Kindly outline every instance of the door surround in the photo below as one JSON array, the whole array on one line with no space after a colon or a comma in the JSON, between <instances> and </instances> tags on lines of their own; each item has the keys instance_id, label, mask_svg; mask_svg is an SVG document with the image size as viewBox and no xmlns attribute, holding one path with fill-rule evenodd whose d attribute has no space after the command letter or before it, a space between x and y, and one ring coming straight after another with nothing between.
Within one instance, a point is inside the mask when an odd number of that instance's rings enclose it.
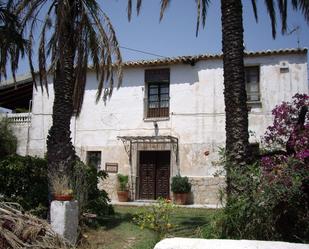
<instances>
[{"instance_id":1,"label":"door surround","mask_svg":"<svg viewBox=\"0 0 309 249\"><path fill-rule=\"evenodd\" d=\"M125 150L127 153L129 158L130 170L129 174L130 184L131 200L139 200L139 171L140 151L170 151L170 178L178 174L179 172L178 149L178 138L171 136L125 136L121 137L117 137L123 142ZM171 197L171 191L170 194Z\"/></svg>"}]
</instances>

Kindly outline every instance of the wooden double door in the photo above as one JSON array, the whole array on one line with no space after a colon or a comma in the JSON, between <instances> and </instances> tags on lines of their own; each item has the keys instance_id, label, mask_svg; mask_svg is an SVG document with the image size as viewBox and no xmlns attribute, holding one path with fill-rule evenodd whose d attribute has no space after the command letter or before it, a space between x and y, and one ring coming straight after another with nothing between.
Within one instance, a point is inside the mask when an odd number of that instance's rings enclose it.
<instances>
[{"instance_id":1,"label":"wooden double door","mask_svg":"<svg viewBox=\"0 0 309 249\"><path fill-rule=\"evenodd\" d=\"M170 151L140 151L139 176L139 199L157 199L158 197L169 198L170 188Z\"/></svg>"}]
</instances>

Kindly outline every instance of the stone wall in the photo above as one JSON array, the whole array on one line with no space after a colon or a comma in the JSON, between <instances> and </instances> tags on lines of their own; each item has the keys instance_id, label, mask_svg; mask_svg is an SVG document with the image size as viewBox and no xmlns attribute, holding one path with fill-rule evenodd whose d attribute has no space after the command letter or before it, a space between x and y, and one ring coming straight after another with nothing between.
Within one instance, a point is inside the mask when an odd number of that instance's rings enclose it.
<instances>
[{"instance_id":1,"label":"stone wall","mask_svg":"<svg viewBox=\"0 0 309 249\"><path fill-rule=\"evenodd\" d=\"M113 200L118 200L117 193L117 175L115 174L109 174L107 178L104 180L99 182L99 189L103 189L107 192L110 199Z\"/></svg>"},{"instance_id":2,"label":"stone wall","mask_svg":"<svg viewBox=\"0 0 309 249\"><path fill-rule=\"evenodd\" d=\"M220 198L220 190L224 189L225 183L225 177L189 177L189 180L192 185L191 193L191 203L198 204L207 204L220 206L221 204L219 200Z\"/></svg>"},{"instance_id":3,"label":"stone wall","mask_svg":"<svg viewBox=\"0 0 309 249\"><path fill-rule=\"evenodd\" d=\"M224 189L225 183L225 177L189 177L189 180L192 185L191 193L190 198L190 204L206 204L210 205L221 206L220 200L220 190ZM114 201L118 201L117 192L117 174L109 174L108 178L99 183L99 188L105 190L108 194L110 199ZM172 197L172 192L171 195Z\"/></svg>"}]
</instances>

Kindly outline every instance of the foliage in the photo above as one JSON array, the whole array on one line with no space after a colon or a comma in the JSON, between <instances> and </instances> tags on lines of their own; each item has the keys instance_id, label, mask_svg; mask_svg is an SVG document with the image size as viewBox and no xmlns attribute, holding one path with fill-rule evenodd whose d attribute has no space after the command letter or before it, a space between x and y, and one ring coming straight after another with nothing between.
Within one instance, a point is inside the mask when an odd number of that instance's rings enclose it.
<instances>
[{"instance_id":1,"label":"foliage","mask_svg":"<svg viewBox=\"0 0 309 249\"><path fill-rule=\"evenodd\" d=\"M278 6L275 6L275 1L265 1L267 11L271 21L272 31L272 35L274 39L276 36L276 10L278 8L282 24L281 29L282 33L284 34L288 31L287 27L287 23L288 11L289 10L287 1L278 1ZM212 2L208 0L199 0L194 2L196 2L197 12L196 35L197 37L200 25L200 20L202 20L202 26L205 27L206 21L206 16L209 5ZM309 8L307 0L295 0L291 2L293 10L297 10L301 11L308 23L309 21L309 11L308 13ZM162 20L164 13L171 2L171 0L162 0L161 3L160 17L160 21ZM127 14L129 21L131 20L132 10L132 0L128 0ZM258 15L257 11L256 0L251 0L252 7L256 21L258 21ZM136 3L136 10L138 16L142 4L142 0L138 0Z\"/></svg>"},{"instance_id":2,"label":"foliage","mask_svg":"<svg viewBox=\"0 0 309 249\"><path fill-rule=\"evenodd\" d=\"M301 128L297 122L298 112L301 106L308 104L308 96L298 94L293 97L293 102L289 103L285 102L274 109L273 113L275 116L273 125L269 127L265 135L266 148L271 150L271 152L281 149L279 154L269 154L263 157L261 161L245 167L229 167L229 179L232 183L233 190L232 194L228 196L228 201L223 213L218 217L214 223L212 234L220 234L221 238L251 239L266 240L278 240L298 242L308 242L309 234L309 228L307 224L309 223L309 170L308 157L300 157L300 152L308 150L308 115L306 118L305 123ZM294 152L290 153L284 150L284 145L289 143L293 143ZM223 157L222 161L226 164L230 163Z\"/></svg>"},{"instance_id":3,"label":"foliage","mask_svg":"<svg viewBox=\"0 0 309 249\"><path fill-rule=\"evenodd\" d=\"M103 171L98 171L95 167L87 165L79 160L75 163L74 172L72 179L72 184L74 192L74 195L79 202L80 208L80 212L88 212L97 214L98 216L102 216L113 213L113 209L111 205L107 203L110 201L107 192L98 188L98 183L103 180L107 178L107 173Z\"/></svg>"},{"instance_id":4,"label":"foliage","mask_svg":"<svg viewBox=\"0 0 309 249\"><path fill-rule=\"evenodd\" d=\"M119 46L114 29L108 16L102 10L96 0L55 0L47 1L11 0L15 15L20 16L22 33L29 39L28 55L31 73L35 87L37 87L36 79L39 78L41 88L46 90L48 96L48 84L47 79L49 74L53 77L54 101L53 105L52 124L47 137L47 150L48 170L60 171L68 176L72 175L76 157L70 134L70 123L73 112L78 116L82 108L83 103L89 60L92 64L98 80L97 102L103 95L103 100L111 96L114 85L115 73L118 80L118 87L121 83L122 73L122 60ZM38 73L34 70L32 48L37 48L38 62ZM42 25L36 30L38 17L42 18Z\"/></svg>"},{"instance_id":5,"label":"foliage","mask_svg":"<svg viewBox=\"0 0 309 249\"><path fill-rule=\"evenodd\" d=\"M25 210L31 210L32 213L46 216L48 204L48 189L47 166L47 160L28 156L25 157L16 155L14 156L9 156L0 162L0 194L3 195L2 200L19 203ZM112 206L108 204L109 199L107 193L103 190L99 190L97 185L99 181L105 179L108 175L102 171L98 171L93 167L85 165L81 161L77 161L75 166L74 177L65 179L65 177L55 177L51 179L61 189L71 185L74 191L74 195L79 202L80 206L80 212L90 212L102 216L113 212ZM64 184L61 180L67 181ZM71 182L67 183L70 178Z\"/></svg>"},{"instance_id":6,"label":"foliage","mask_svg":"<svg viewBox=\"0 0 309 249\"><path fill-rule=\"evenodd\" d=\"M61 175L54 173L50 178L52 193L58 195L68 195L72 194L72 190L69 183L69 179L68 176L64 175Z\"/></svg>"},{"instance_id":7,"label":"foliage","mask_svg":"<svg viewBox=\"0 0 309 249\"><path fill-rule=\"evenodd\" d=\"M74 89L73 104L78 115L81 110L86 80L86 75L88 67L88 61L90 60L97 75L98 83L97 102L102 95L105 97L111 96L114 85L114 76L117 76L119 85L121 84L122 72L121 64L122 60L114 28L109 18L101 8L96 0L85 0L62 1L54 0L46 2L41 0L34 5L28 0L22 0L20 1L12 1L16 4L12 6L16 14L19 16L23 33L29 40L29 50L28 54L31 73L36 86L36 79L33 64L33 60L32 49L37 47L38 59L39 64L38 73L41 87L45 87L47 91L47 76L49 72L63 71L66 74L61 76L72 85ZM37 15L42 17L42 24L37 32L35 32L37 19ZM46 63L51 60L49 71L47 70ZM58 74L54 73L55 81L59 81ZM35 42L35 34L38 33L37 46ZM65 66L70 68L69 73L64 70ZM68 61L64 60L69 56Z\"/></svg>"},{"instance_id":8,"label":"foliage","mask_svg":"<svg viewBox=\"0 0 309 249\"><path fill-rule=\"evenodd\" d=\"M0 160L5 157L5 156L14 154L16 153L17 145L17 139L13 133L9 125L9 123L7 119L0 119Z\"/></svg>"},{"instance_id":9,"label":"foliage","mask_svg":"<svg viewBox=\"0 0 309 249\"><path fill-rule=\"evenodd\" d=\"M2 195L2 200L19 203L25 210L31 210L38 214L46 213L48 205L48 192L47 169L47 165L46 160L34 157L27 156L23 157L24 156L13 155L15 156L8 156L0 162L0 195Z\"/></svg>"},{"instance_id":10,"label":"foliage","mask_svg":"<svg viewBox=\"0 0 309 249\"><path fill-rule=\"evenodd\" d=\"M305 94L297 94L292 98L292 102L284 102L273 109L272 113L274 116L274 121L272 125L268 127L263 140L266 149L286 149L286 145L293 146L297 154L296 156L301 160L303 152L309 148L309 112L306 113L304 127L299 127L298 120L299 115L300 111L303 106L309 106L309 96Z\"/></svg>"},{"instance_id":11,"label":"foliage","mask_svg":"<svg viewBox=\"0 0 309 249\"><path fill-rule=\"evenodd\" d=\"M122 191L126 191L127 189L128 179L128 175L118 174L117 173L117 177L119 184L119 190Z\"/></svg>"},{"instance_id":12,"label":"foliage","mask_svg":"<svg viewBox=\"0 0 309 249\"><path fill-rule=\"evenodd\" d=\"M231 195L222 215L217 223L222 225L222 227L217 227L221 232L221 238L251 239L266 240L278 240L300 242L304 242L308 241L309 235L309 230L307 225L309 221L308 210L308 189L304 190L306 179L309 179L309 171L308 167L296 160L289 160L286 164L282 165L282 170L275 180L270 180L268 176L264 175L262 170L259 164L249 165L247 174L239 174L237 171L231 172L232 180L239 180L239 194ZM301 167L302 171L295 171L295 167Z\"/></svg>"},{"instance_id":13,"label":"foliage","mask_svg":"<svg viewBox=\"0 0 309 249\"><path fill-rule=\"evenodd\" d=\"M27 41L23 39L21 32L22 31L19 18L14 12L12 6L11 1L6 1L6 3L0 0L0 69L1 67L0 74L0 82L2 75L7 78L6 70L7 64L10 64L11 72L15 81L15 74L18 67L18 64L20 57L24 57L25 52L27 48Z\"/></svg>"},{"instance_id":14,"label":"foliage","mask_svg":"<svg viewBox=\"0 0 309 249\"><path fill-rule=\"evenodd\" d=\"M175 207L170 200L162 199L164 198L159 198L157 203L154 205L146 209L145 211L135 215L133 218L133 222L135 222L141 229L148 228L155 231L158 235L160 239L164 238L174 226L171 222L171 216L175 210Z\"/></svg>"},{"instance_id":15,"label":"foliage","mask_svg":"<svg viewBox=\"0 0 309 249\"><path fill-rule=\"evenodd\" d=\"M171 188L172 192L177 193L189 193L191 190L191 183L189 183L189 181L187 177L183 177L179 175L172 177L172 179Z\"/></svg>"}]
</instances>

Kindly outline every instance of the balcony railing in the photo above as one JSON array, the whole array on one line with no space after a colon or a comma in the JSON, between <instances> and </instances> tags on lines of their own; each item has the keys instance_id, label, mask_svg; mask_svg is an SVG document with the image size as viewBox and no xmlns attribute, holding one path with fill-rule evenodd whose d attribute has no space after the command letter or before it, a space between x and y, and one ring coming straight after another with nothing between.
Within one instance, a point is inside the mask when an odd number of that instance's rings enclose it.
<instances>
[{"instance_id":1,"label":"balcony railing","mask_svg":"<svg viewBox=\"0 0 309 249\"><path fill-rule=\"evenodd\" d=\"M252 91L248 92L247 90L247 102L249 103L260 102L260 95L259 91Z\"/></svg>"},{"instance_id":2,"label":"balcony railing","mask_svg":"<svg viewBox=\"0 0 309 249\"><path fill-rule=\"evenodd\" d=\"M168 118L169 116L169 99L165 102L167 102L166 107L160 107L160 103L158 102L151 102L152 106L150 106L150 104L148 100L148 98L144 98L144 119L163 118ZM159 107L156 107L157 106Z\"/></svg>"},{"instance_id":3,"label":"balcony railing","mask_svg":"<svg viewBox=\"0 0 309 249\"><path fill-rule=\"evenodd\" d=\"M27 113L8 113L10 114L6 114L6 116L9 122L13 124L27 124L31 122L31 114Z\"/></svg>"}]
</instances>

